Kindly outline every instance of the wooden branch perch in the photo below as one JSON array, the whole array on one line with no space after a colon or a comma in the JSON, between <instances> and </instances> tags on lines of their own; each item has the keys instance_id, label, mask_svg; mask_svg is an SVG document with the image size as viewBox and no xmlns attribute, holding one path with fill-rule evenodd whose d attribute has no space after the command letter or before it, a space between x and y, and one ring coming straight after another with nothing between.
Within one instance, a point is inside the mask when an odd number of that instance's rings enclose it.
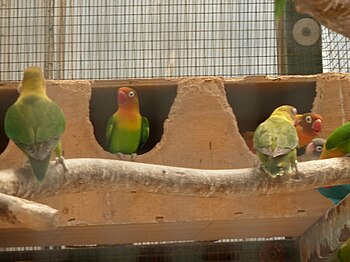
<instances>
[{"instance_id":1,"label":"wooden branch perch","mask_svg":"<svg viewBox=\"0 0 350 262\"><path fill-rule=\"evenodd\" d=\"M258 169L254 168L222 170L210 170L185 168L147 164L116 160L94 159L75 159L65 160L70 171L64 172L61 165L52 165L46 179L42 185L36 182L29 168L11 169L0 171L0 192L10 195L31 199L52 196L62 193L95 190L102 188L109 188L109 190L133 191L139 191L166 194L208 197L221 197L232 198L236 196L294 192L330 185L350 183L350 159L345 157L331 159L303 162L298 164L299 173L294 177L282 177L273 179Z\"/></svg>"},{"instance_id":2,"label":"wooden branch perch","mask_svg":"<svg viewBox=\"0 0 350 262\"><path fill-rule=\"evenodd\" d=\"M58 222L58 210L52 208L46 205L41 204L16 197L3 194L0 193L0 219L1 221L12 225L18 227L27 228L35 230L47 230L52 229L56 227Z\"/></svg>"},{"instance_id":3,"label":"wooden branch perch","mask_svg":"<svg viewBox=\"0 0 350 262\"><path fill-rule=\"evenodd\" d=\"M340 247L341 243L349 238L350 221L349 219L350 215L350 195L349 195L335 206L330 209L325 216L322 217L300 237L299 242L300 250L303 261L316 261L311 259L312 256L316 255L316 257L325 259L333 252L334 252ZM326 261L334 261L330 259Z\"/></svg>"},{"instance_id":4,"label":"wooden branch perch","mask_svg":"<svg viewBox=\"0 0 350 262\"><path fill-rule=\"evenodd\" d=\"M301 13L305 13L310 15L323 25L328 28L347 37L350 37L350 0L307 0L309 1L301 0L293 0L296 6L296 10Z\"/></svg>"}]
</instances>

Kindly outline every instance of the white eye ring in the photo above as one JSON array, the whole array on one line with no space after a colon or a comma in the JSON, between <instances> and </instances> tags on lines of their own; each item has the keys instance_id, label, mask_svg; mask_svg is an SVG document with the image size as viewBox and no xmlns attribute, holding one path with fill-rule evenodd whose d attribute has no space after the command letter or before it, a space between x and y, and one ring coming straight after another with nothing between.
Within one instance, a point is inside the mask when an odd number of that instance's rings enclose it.
<instances>
[{"instance_id":1,"label":"white eye ring","mask_svg":"<svg viewBox=\"0 0 350 262\"><path fill-rule=\"evenodd\" d=\"M310 124L312 123L312 117L308 115L308 116L305 117L305 121Z\"/></svg>"},{"instance_id":2,"label":"white eye ring","mask_svg":"<svg viewBox=\"0 0 350 262\"><path fill-rule=\"evenodd\" d=\"M297 115L297 109L295 108L293 108L292 111L294 115Z\"/></svg>"},{"instance_id":3,"label":"white eye ring","mask_svg":"<svg viewBox=\"0 0 350 262\"><path fill-rule=\"evenodd\" d=\"M315 151L320 152L322 151L323 147L321 146L316 146L315 149Z\"/></svg>"},{"instance_id":4,"label":"white eye ring","mask_svg":"<svg viewBox=\"0 0 350 262\"><path fill-rule=\"evenodd\" d=\"M132 91L131 90L128 94L128 95L130 98L135 96L135 93Z\"/></svg>"}]
</instances>

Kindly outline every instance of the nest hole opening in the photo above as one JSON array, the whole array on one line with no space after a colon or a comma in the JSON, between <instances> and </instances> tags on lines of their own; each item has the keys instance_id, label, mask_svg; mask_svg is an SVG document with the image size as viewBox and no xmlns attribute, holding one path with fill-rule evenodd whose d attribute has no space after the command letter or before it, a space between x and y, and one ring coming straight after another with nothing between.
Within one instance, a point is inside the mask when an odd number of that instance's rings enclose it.
<instances>
[{"instance_id":1,"label":"nest hole opening","mask_svg":"<svg viewBox=\"0 0 350 262\"><path fill-rule=\"evenodd\" d=\"M120 85L116 84L115 87L106 87L100 86L92 89L90 104L90 119L94 128L95 137L98 143L107 151L106 134L106 129L109 117L116 112L118 106L117 101L117 92L120 87L124 86L128 86L134 89L138 94L140 110L141 115L146 117L148 119L150 127L150 132L148 141L136 154L142 154L151 150L160 141L163 134L163 125L168 116L171 107L174 101L177 90L177 85L161 86L144 86Z\"/></svg>"},{"instance_id":2,"label":"nest hole opening","mask_svg":"<svg viewBox=\"0 0 350 262\"><path fill-rule=\"evenodd\" d=\"M247 131L254 131L257 127L257 126L268 118L274 109L282 105L293 105L298 111L298 113L305 113L311 111L316 94L316 81L301 81L294 82L283 81L285 82L276 81L274 82L239 82L225 85L226 92L228 101L236 117L237 123L241 134Z\"/></svg>"},{"instance_id":3,"label":"nest hole opening","mask_svg":"<svg viewBox=\"0 0 350 262\"><path fill-rule=\"evenodd\" d=\"M4 121L6 113L8 109L17 99L19 95L19 93L14 89L3 89L5 90L0 90L0 154L4 152L9 142L9 138L6 136L4 126Z\"/></svg>"}]
</instances>

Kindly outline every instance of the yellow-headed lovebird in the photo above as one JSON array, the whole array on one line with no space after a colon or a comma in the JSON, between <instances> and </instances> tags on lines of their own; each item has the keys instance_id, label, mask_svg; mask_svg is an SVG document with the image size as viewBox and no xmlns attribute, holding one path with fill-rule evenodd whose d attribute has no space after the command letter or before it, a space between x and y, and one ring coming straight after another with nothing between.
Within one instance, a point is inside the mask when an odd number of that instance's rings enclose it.
<instances>
[{"instance_id":1,"label":"yellow-headed lovebird","mask_svg":"<svg viewBox=\"0 0 350 262\"><path fill-rule=\"evenodd\" d=\"M297 154L298 138L296 130L294 126L295 117L297 112L295 108L291 106L285 105L277 108L273 111L270 117L258 126L254 134L253 143L259 159L260 160L262 169L273 178L285 174L291 174L296 172Z\"/></svg>"},{"instance_id":2,"label":"yellow-headed lovebird","mask_svg":"<svg viewBox=\"0 0 350 262\"><path fill-rule=\"evenodd\" d=\"M129 87L121 87L118 91L118 110L109 119L107 126L106 132L107 144L109 152L120 155L122 159L124 154L135 156L138 149L139 149L147 142L149 135L149 124L148 119L140 115L139 108L139 102L137 92Z\"/></svg>"},{"instance_id":3,"label":"yellow-headed lovebird","mask_svg":"<svg viewBox=\"0 0 350 262\"><path fill-rule=\"evenodd\" d=\"M5 116L5 130L6 134L27 156L34 175L39 182L43 181L46 175L49 165L52 151L55 150L57 156L66 170L63 160L60 138L65 129L65 119L62 111L57 104L47 97L46 90L45 81L42 70L38 67L30 67L25 69L19 97L15 103L9 108Z\"/></svg>"},{"instance_id":4,"label":"yellow-headed lovebird","mask_svg":"<svg viewBox=\"0 0 350 262\"><path fill-rule=\"evenodd\" d=\"M307 145L312 141L312 139L319 135L319 134L322 130L322 118L319 114L311 113L307 113L303 114L297 114L296 117L295 123L295 127L297 131L299 142L299 148L305 147Z\"/></svg>"},{"instance_id":5,"label":"yellow-headed lovebird","mask_svg":"<svg viewBox=\"0 0 350 262\"><path fill-rule=\"evenodd\" d=\"M344 156L350 152L350 122L347 123L339 127L333 131L327 139L325 143L321 154L320 159L326 159L336 157L340 157ZM318 187L318 191L324 196L331 200L334 204L338 203L350 193L350 184L344 184L342 185L338 185L319 188Z\"/></svg>"},{"instance_id":6,"label":"yellow-headed lovebird","mask_svg":"<svg viewBox=\"0 0 350 262\"><path fill-rule=\"evenodd\" d=\"M320 115L313 113L307 113L303 114L297 114L296 117L295 123L295 127L297 131L299 143L298 147L300 148L304 147L311 142L313 138L314 138L321 132L322 128L322 118ZM254 132L252 131L247 131L242 134L242 136L246 142L247 145L251 152L256 153L254 148L253 147L253 140Z\"/></svg>"}]
</instances>

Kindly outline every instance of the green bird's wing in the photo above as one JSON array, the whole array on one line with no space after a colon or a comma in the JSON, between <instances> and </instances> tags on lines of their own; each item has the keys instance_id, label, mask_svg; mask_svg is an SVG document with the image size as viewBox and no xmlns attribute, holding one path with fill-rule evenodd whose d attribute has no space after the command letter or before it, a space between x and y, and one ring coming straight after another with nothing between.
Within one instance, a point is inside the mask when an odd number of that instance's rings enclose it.
<instances>
[{"instance_id":1,"label":"green bird's wing","mask_svg":"<svg viewBox=\"0 0 350 262\"><path fill-rule=\"evenodd\" d=\"M145 117L141 117L141 134L140 143L138 149L141 149L146 143L149 137L149 132L150 130L149 126L149 122L147 118Z\"/></svg>"},{"instance_id":2,"label":"green bird's wing","mask_svg":"<svg viewBox=\"0 0 350 262\"><path fill-rule=\"evenodd\" d=\"M65 127L65 119L63 113L56 103L48 99L40 98L36 96L31 96L18 103L17 103L10 107L5 117L5 131L8 137L12 139L25 153L34 158L40 160L45 159L52 151L56 146L60 136L63 134Z\"/></svg>"},{"instance_id":3,"label":"green bird's wing","mask_svg":"<svg viewBox=\"0 0 350 262\"><path fill-rule=\"evenodd\" d=\"M274 13L275 11L275 20L278 22L281 17L283 12L285 9L286 4L286 0L275 0Z\"/></svg>"},{"instance_id":4,"label":"green bird's wing","mask_svg":"<svg viewBox=\"0 0 350 262\"><path fill-rule=\"evenodd\" d=\"M349 153L350 151L350 122L348 122L343 125L337 128L327 139L325 146L327 150L331 150L337 148L342 149L347 152Z\"/></svg>"},{"instance_id":5,"label":"green bird's wing","mask_svg":"<svg viewBox=\"0 0 350 262\"><path fill-rule=\"evenodd\" d=\"M259 152L263 154L268 156L275 157L286 154L295 148L298 144L298 139L296 131L293 125L284 119L277 117L271 117L261 124L260 124L255 132L254 137L254 148Z\"/></svg>"},{"instance_id":6,"label":"green bird's wing","mask_svg":"<svg viewBox=\"0 0 350 262\"><path fill-rule=\"evenodd\" d=\"M44 178L49 164L51 153L56 147L60 137L63 133L65 128L65 119L63 113L56 103L47 98L44 98L33 95L22 99L20 102L16 103L9 108L5 117L5 131L8 137L13 140L16 145L28 156L35 174L39 181Z\"/></svg>"},{"instance_id":7,"label":"green bird's wing","mask_svg":"<svg viewBox=\"0 0 350 262\"><path fill-rule=\"evenodd\" d=\"M111 138L113 131L116 127L117 124L116 117L114 114L109 118L107 125L106 132L106 140L107 146L108 148L111 142Z\"/></svg>"}]
</instances>

